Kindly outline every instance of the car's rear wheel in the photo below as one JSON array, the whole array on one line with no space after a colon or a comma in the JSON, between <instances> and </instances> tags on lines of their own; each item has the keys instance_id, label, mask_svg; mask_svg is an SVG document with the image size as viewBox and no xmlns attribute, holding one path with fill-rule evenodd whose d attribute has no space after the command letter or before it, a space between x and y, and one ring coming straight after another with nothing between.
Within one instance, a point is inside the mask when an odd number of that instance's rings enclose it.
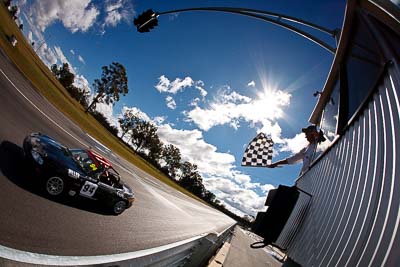
<instances>
[{"instance_id":1,"label":"car's rear wheel","mask_svg":"<svg viewBox=\"0 0 400 267\"><path fill-rule=\"evenodd\" d=\"M113 206L112 210L115 215L118 215L122 213L127 207L127 205L125 201L120 200L120 201L115 202Z\"/></svg>"},{"instance_id":2,"label":"car's rear wheel","mask_svg":"<svg viewBox=\"0 0 400 267\"><path fill-rule=\"evenodd\" d=\"M55 177L50 177L46 182L46 190L49 195L53 196L57 196L61 195L64 190L65 184L62 178L54 176Z\"/></svg>"}]
</instances>

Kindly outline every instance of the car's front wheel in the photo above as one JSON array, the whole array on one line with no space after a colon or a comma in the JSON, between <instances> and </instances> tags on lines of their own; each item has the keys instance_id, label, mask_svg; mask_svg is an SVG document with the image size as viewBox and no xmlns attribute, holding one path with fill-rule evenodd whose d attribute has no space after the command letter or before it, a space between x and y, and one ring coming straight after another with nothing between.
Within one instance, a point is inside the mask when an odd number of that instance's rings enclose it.
<instances>
[{"instance_id":1,"label":"car's front wheel","mask_svg":"<svg viewBox=\"0 0 400 267\"><path fill-rule=\"evenodd\" d=\"M47 179L46 184L46 190L49 195L53 196L57 196L61 195L64 190L65 184L63 179L59 177L54 176Z\"/></svg>"},{"instance_id":2,"label":"car's front wheel","mask_svg":"<svg viewBox=\"0 0 400 267\"><path fill-rule=\"evenodd\" d=\"M112 211L115 215L118 215L122 213L127 207L127 205L125 201L120 200L120 201L115 202L113 206Z\"/></svg>"}]
</instances>

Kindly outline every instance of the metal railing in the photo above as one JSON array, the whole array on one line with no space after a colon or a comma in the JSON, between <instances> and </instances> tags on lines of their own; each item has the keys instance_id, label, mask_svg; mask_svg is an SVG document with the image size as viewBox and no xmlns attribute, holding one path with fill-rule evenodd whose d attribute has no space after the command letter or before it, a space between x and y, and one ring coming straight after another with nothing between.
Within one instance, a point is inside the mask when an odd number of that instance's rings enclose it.
<instances>
[{"instance_id":1,"label":"metal railing","mask_svg":"<svg viewBox=\"0 0 400 267\"><path fill-rule=\"evenodd\" d=\"M85 265L96 266L111 266L126 267L131 266L140 267L144 266L159 267L167 266L170 267L192 267L205 265L223 243L230 235L236 223L219 233L211 233L194 237L189 239L158 247L139 251L111 255L91 256L63 256L47 255L27 252L0 246L0 266L25 266L24 263L29 264L34 264L44 266L81 266Z\"/></svg>"}]
</instances>

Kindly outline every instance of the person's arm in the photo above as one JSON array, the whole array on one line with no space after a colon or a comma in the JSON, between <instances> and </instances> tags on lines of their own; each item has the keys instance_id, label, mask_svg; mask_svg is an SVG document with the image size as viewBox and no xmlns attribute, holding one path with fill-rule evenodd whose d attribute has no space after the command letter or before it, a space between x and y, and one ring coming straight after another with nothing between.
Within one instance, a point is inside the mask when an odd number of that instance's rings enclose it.
<instances>
[{"instance_id":1,"label":"person's arm","mask_svg":"<svg viewBox=\"0 0 400 267\"><path fill-rule=\"evenodd\" d=\"M288 163L287 159L284 159L279 161L269 164L271 165L267 165L269 166L267 167L274 168L278 166L283 165L289 164Z\"/></svg>"},{"instance_id":2,"label":"person's arm","mask_svg":"<svg viewBox=\"0 0 400 267\"><path fill-rule=\"evenodd\" d=\"M294 164L303 160L305 151L306 151L306 148L303 148L302 150L295 154L285 159L281 160L280 160L269 165L267 167L274 168L278 166L283 165Z\"/></svg>"}]
</instances>

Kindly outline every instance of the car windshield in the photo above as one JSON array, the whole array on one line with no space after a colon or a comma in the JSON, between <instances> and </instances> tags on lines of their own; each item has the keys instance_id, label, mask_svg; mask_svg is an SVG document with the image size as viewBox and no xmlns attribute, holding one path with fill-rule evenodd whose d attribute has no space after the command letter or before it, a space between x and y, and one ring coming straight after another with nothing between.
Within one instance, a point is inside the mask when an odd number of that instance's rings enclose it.
<instances>
[{"instance_id":1,"label":"car windshield","mask_svg":"<svg viewBox=\"0 0 400 267\"><path fill-rule=\"evenodd\" d=\"M103 172L103 168L94 162L91 157L87 154L85 150L77 149L69 149L72 154L73 159L77 162L86 173L90 174L99 173Z\"/></svg>"}]
</instances>

